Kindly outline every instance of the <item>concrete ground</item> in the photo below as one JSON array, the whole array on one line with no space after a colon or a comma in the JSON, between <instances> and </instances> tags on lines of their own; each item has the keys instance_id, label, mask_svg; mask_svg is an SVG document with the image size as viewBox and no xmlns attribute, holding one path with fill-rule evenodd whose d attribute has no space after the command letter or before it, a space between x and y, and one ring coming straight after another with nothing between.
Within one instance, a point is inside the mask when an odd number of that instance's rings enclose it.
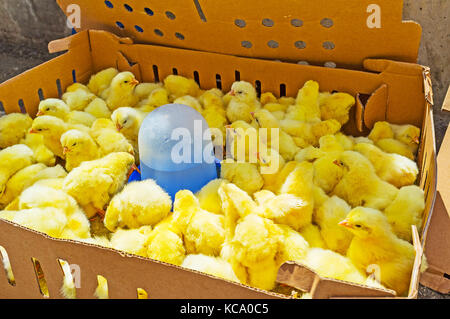
<instances>
[{"instance_id":1,"label":"concrete ground","mask_svg":"<svg viewBox=\"0 0 450 319\"><path fill-rule=\"evenodd\" d=\"M47 53L47 44L49 40L63 37L71 32L64 25L64 16L53 0L0 0L0 83L55 56ZM450 29L448 16L450 12L450 0L405 0L404 11L404 19L411 19L420 23L424 29L419 58L419 63L430 66L432 71L435 100L434 114L437 148L439 148L450 120L450 112L444 112L440 111L445 94L450 83L450 70L448 66L450 62L450 51L448 46L450 38ZM450 295L443 295L424 287L420 287L419 298L450 299Z\"/></svg>"}]
</instances>

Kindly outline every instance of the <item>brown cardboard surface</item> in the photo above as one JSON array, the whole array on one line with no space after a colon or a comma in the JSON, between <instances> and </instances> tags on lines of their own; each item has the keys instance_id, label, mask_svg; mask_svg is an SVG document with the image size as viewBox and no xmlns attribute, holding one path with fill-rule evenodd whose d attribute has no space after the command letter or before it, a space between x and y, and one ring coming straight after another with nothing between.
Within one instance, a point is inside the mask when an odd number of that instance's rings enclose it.
<instances>
[{"instance_id":1,"label":"brown cardboard surface","mask_svg":"<svg viewBox=\"0 0 450 319\"><path fill-rule=\"evenodd\" d=\"M120 37L105 31L85 31L71 37L53 42L48 46L51 51L69 50L62 55L0 85L0 101L8 113L20 111L19 100L24 102L25 110L32 115L36 113L39 97L38 90L42 88L45 98L58 96L57 80L63 90L75 81L86 82L92 73L111 66L131 71L143 81L158 81L177 70L178 74L191 77L198 73L201 88L216 87L219 75L223 91L229 90L237 75L243 80L253 83L260 80L262 91L273 91L278 97L283 84L286 88L286 94L293 97L306 80L317 80L323 91L344 91L356 96L365 97L351 115L352 121L345 127L346 133L358 135L366 133L376 120L385 120L398 124L412 124L423 127L418 159L420 170L420 184L426 195L426 206L424 226L422 230L422 244L425 240L436 192L436 162L432 116L432 94L425 68L413 63L416 59L420 35L420 26L412 22L401 22L402 0L378 0L383 13L382 22L385 27L380 30L357 28L367 18L364 14L368 4L362 1L303 1L288 13L282 11L287 7L278 2L230 1L223 6L202 0L198 1L208 21L201 20L193 2L169 0L150 5L155 15L150 16L143 11L144 1L135 1L132 15L124 6L124 1L114 0L114 10L106 9L104 1L71 0L70 3L81 4L83 27L110 30L124 37ZM43 268L52 298L58 298L63 273L55 259L60 258L79 265L83 271L82 288L77 292L80 298L91 298L96 286L96 274L107 277L111 298L136 298L136 288L145 288L152 298L270 298L279 296L176 267L94 246L54 239L0 220L0 244L6 248L12 262L17 284L14 288L0 276L0 297L10 297L41 298L31 260L32 256L39 260ZM315 298L357 297L393 297L390 292L322 278L294 263L286 263L280 270L279 279L303 290L312 291ZM299 59L321 64L326 61L336 61L340 67L346 66L360 70L326 68L258 59L253 57L295 61ZM415 245L417 253L409 297L416 298L422 247L415 236ZM307 48L303 50L287 45L298 37L307 42ZM301 14L304 25L294 33L290 21ZM333 16L334 26L328 29L320 26L320 19ZM324 39L333 40L336 46L334 50L325 50L320 46ZM233 25L235 18L245 19L248 27L241 29ZM272 18L275 23L273 27L260 26L262 18ZM254 45L250 50L239 46L243 39L250 39ZM272 38L279 42L279 49L269 48L265 43ZM126 25L126 30L118 32L115 22L120 18ZM172 39L179 26L186 40ZM160 27L165 36L160 37L148 31ZM142 22L143 34L129 27ZM176 20L168 19L166 14L168 10L176 14ZM432 235L427 243L428 247L437 247ZM69 1L59 0L63 9ZM236 17L235 12L245 13L245 17ZM133 44L133 40L147 44Z\"/></svg>"},{"instance_id":2,"label":"brown cardboard surface","mask_svg":"<svg viewBox=\"0 0 450 319\"><path fill-rule=\"evenodd\" d=\"M138 43L154 44L241 56L284 60L297 62L302 60L321 65L331 60L339 66L362 68L363 60L369 57L389 59L416 63L422 27L413 21L402 21L403 0L380 0L376 1L380 24L378 29L367 23L372 13L372 2L356 0L319 0L313 1L299 0L294 3L290 0L268 1L246 0L248 1L230 0L219 4L215 1L199 0L169 0L156 2L117 0L111 1L113 8L109 8L104 1L80 0L57 0L65 13L68 5L77 4L81 7L81 29L99 29L106 30L125 37L131 37ZM331 19L334 24L330 27L326 27L321 24L322 19ZM324 49L325 42L333 42L334 49ZM241 41L248 41L252 45L248 48L243 46ZM269 47L269 41L276 41L278 47ZM242 20L245 24L239 23L242 27L237 26L235 20ZM302 41L306 47L294 44L298 41ZM124 29L117 27L117 21L124 25ZM182 34L183 40L175 35Z\"/></svg>"}]
</instances>

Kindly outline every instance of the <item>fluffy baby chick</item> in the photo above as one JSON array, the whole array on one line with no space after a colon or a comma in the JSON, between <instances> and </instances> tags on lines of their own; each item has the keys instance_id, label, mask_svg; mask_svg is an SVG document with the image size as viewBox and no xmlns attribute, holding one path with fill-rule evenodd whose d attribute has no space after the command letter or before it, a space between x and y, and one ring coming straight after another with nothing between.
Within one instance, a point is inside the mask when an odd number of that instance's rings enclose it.
<instances>
[{"instance_id":1,"label":"fluffy baby chick","mask_svg":"<svg viewBox=\"0 0 450 319\"><path fill-rule=\"evenodd\" d=\"M201 208L207 211L217 214L223 214L222 207L222 202L218 192L219 189L223 183L227 183L227 181L223 179L215 179L203 187L196 195L199 201Z\"/></svg>"},{"instance_id":2,"label":"fluffy baby chick","mask_svg":"<svg viewBox=\"0 0 450 319\"><path fill-rule=\"evenodd\" d=\"M287 261L296 261L301 262L306 256L310 247L309 243L303 237L303 236L290 227L285 225L279 225L283 233L281 243L280 252L278 256L280 263L283 263Z\"/></svg>"},{"instance_id":3,"label":"fluffy baby chick","mask_svg":"<svg viewBox=\"0 0 450 319\"><path fill-rule=\"evenodd\" d=\"M211 130L212 140L214 143L214 145L225 146L226 138L226 126L228 123L226 116L223 116L214 109L210 108L203 110L202 114Z\"/></svg>"},{"instance_id":4,"label":"fluffy baby chick","mask_svg":"<svg viewBox=\"0 0 450 319\"><path fill-rule=\"evenodd\" d=\"M89 93L92 93L88 87L85 85L77 82L67 87L65 92L74 92L80 89L85 91Z\"/></svg>"},{"instance_id":5,"label":"fluffy baby chick","mask_svg":"<svg viewBox=\"0 0 450 319\"><path fill-rule=\"evenodd\" d=\"M25 137L28 131L32 124L32 120L30 116L26 114L16 113L12 113L0 117L0 150L19 143L21 139Z\"/></svg>"},{"instance_id":6,"label":"fluffy baby chick","mask_svg":"<svg viewBox=\"0 0 450 319\"><path fill-rule=\"evenodd\" d=\"M354 265L350 259L330 250L318 248L313 248L308 251L306 258L301 262L315 271L321 276L360 284L364 284L366 281L366 276Z\"/></svg>"},{"instance_id":7,"label":"fluffy baby chick","mask_svg":"<svg viewBox=\"0 0 450 319\"><path fill-rule=\"evenodd\" d=\"M135 155L136 161L138 162L138 157L134 154L134 149L131 143L127 140L123 134L119 133L115 127L114 123L110 120L106 119L98 119L93 125L90 134L94 138L96 142L99 147L99 151L101 156L105 156L111 153L120 152L126 152Z\"/></svg>"},{"instance_id":8,"label":"fluffy baby chick","mask_svg":"<svg viewBox=\"0 0 450 319\"><path fill-rule=\"evenodd\" d=\"M218 256L222 245L225 239L224 218L223 216L211 213L202 209L198 200L192 192L185 190L177 193L175 197L174 208L174 224L180 229L183 234L187 253L192 254L204 254L214 256Z\"/></svg>"},{"instance_id":9,"label":"fluffy baby chick","mask_svg":"<svg viewBox=\"0 0 450 319\"><path fill-rule=\"evenodd\" d=\"M349 120L349 115L350 109L354 106L356 101L354 97L346 93L334 93L321 99L320 103L321 119L326 120L335 119L342 125L346 124Z\"/></svg>"},{"instance_id":10,"label":"fluffy baby chick","mask_svg":"<svg viewBox=\"0 0 450 319\"><path fill-rule=\"evenodd\" d=\"M278 121L270 112L265 109L260 109L252 114L259 128L263 128L267 129L267 146L277 150L283 158L287 161L293 160L296 154L300 149L295 143L292 137L283 130L281 129ZM274 128L275 132L272 132ZM261 131L259 135L261 137Z\"/></svg>"},{"instance_id":11,"label":"fluffy baby chick","mask_svg":"<svg viewBox=\"0 0 450 319\"><path fill-rule=\"evenodd\" d=\"M38 111L37 116L49 115L57 117L63 120L68 123L75 124L79 124L91 127L96 118L92 115L88 113L80 111L71 111L68 105L63 101L59 99L50 98L45 100L41 101L38 107Z\"/></svg>"},{"instance_id":12,"label":"fluffy baby chick","mask_svg":"<svg viewBox=\"0 0 450 319\"><path fill-rule=\"evenodd\" d=\"M63 94L62 99L67 105L70 109L72 111L83 111L93 100L97 98L98 97L94 94L83 89L78 89L72 92L67 92Z\"/></svg>"},{"instance_id":13,"label":"fluffy baby chick","mask_svg":"<svg viewBox=\"0 0 450 319\"><path fill-rule=\"evenodd\" d=\"M327 249L326 243L325 242L320 232L320 228L316 225L312 224L309 224L301 229L299 232L304 239L309 243L310 247L320 248Z\"/></svg>"},{"instance_id":14,"label":"fluffy baby chick","mask_svg":"<svg viewBox=\"0 0 450 319\"><path fill-rule=\"evenodd\" d=\"M300 198L311 205L314 203L313 182L314 170L312 164L307 162L303 162L297 164L294 169L287 177L284 183L279 190L280 194L292 194Z\"/></svg>"},{"instance_id":15,"label":"fluffy baby chick","mask_svg":"<svg viewBox=\"0 0 450 319\"><path fill-rule=\"evenodd\" d=\"M261 107L260 103L257 99L257 94L255 89L250 83L243 81L233 83L230 94L232 98L228 105L227 110L227 114L228 120L232 123L236 121L241 120L249 123L252 121L251 112L254 112Z\"/></svg>"},{"instance_id":16,"label":"fluffy baby chick","mask_svg":"<svg viewBox=\"0 0 450 319\"><path fill-rule=\"evenodd\" d=\"M332 192L334 194L345 200L353 207L360 206L369 207L377 209L385 209L394 199L397 195L398 189L394 186L380 179L376 174L375 170L370 161L361 154L353 151L346 151L341 154L340 160L335 163L341 166L344 171L343 177Z\"/></svg>"},{"instance_id":17,"label":"fluffy baby chick","mask_svg":"<svg viewBox=\"0 0 450 319\"><path fill-rule=\"evenodd\" d=\"M180 104L188 106L194 109L198 112L201 113L203 112L203 108L199 101L194 97L187 95L185 96L183 96L176 99L174 101L175 104Z\"/></svg>"},{"instance_id":18,"label":"fluffy baby chick","mask_svg":"<svg viewBox=\"0 0 450 319\"><path fill-rule=\"evenodd\" d=\"M286 114L286 118L306 122L314 120L321 120L321 112L319 106L318 100L319 94L319 84L316 82L311 80L306 82L303 87L299 90L296 101L296 104L289 108Z\"/></svg>"},{"instance_id":19,"label":"fluffy baby chick","mask_svg":"<svg viewBox=\"0 0 450 319\"><path fill-rule=\"evenodd\" d=\"M412 235L411 226L415 225L419 231L421 230L423 213L425 208L425 199L423 190L416 185L402 187L399 191L394 201L383 211L392 227L393 232L401 239L411 242L412 240Z\"/></svg>"},{"instance_id":20,"label":"fluffy baby chick","mask_svg":"<svg viewBox=\"0 0 450 319\"><path fill-rule=\"evenodd\" d=\"M33 134L27 133L24 139L21 140L20 143L26 145L32 149L34 153L34 157L38 163L41 163L47 166L54 166L56 162L56 158L52 151L45 146L44 139L43 135L37 134Z\"/></svg>"},{"instance_id":21,"label":"fluffy baby chick","mask_svg":"<svg viewBox=\"0 0 450 319\"><path fill-rule=\"evenodd\" d=\"M158 186L154 180L149 179L143 181L131 183L125 186L121 192L113 197L106 211L104 222L105 226L111 231L115 231L116 228L128 228L133 229L142 226L153 226L165 218L170 213L172 206L172 201L170 197L162 188Z\"/></svg>"},{"instance_id":22,"label":"fluffy baby chick","mask_svg":"<svg viewBox=\"0 0 450 319\"><path fill-rule=\"evenodd\" d=\"M111 236L110 243L112 248L132 254L144 257L147 257L147 252L149 240L150 235L152 231L152 226L143 226L135 229L117 229Z\"/></svg>"},{"instance_id":23,"label":"fluffy baby chick","mask_svg":"<svg viewBox=\"0 0 450 319\"><path fill-rule=\"evenodd\" d=\"M223 92L220 90L215 88L205 91L199 98L199 100L205 110L213 110L215 111L222 116L226 116L226 109L223 100Z\"/></svg>"},{"instance_id":24,"label":"fluffy baby chick","mask_svg":"<svg viewBox=\"0 0 450 319\"><path fill-rule=\"evenodd\" d=\"M417 126L406 124L408 125L399 125L391 124L391 127L394 133L394 138L408 146L409 149L416 155L417 151L420 139L420 130Z\"/></svg>"},{"instance_id":25,"label":"fluffy baby chick","mask_svg":"<svg viewBox=\"0 0 450 319\"><path fill-rule=\"evenodd\" d=\"M112 120L116 126L118 131L124 135L130 142L133 146L136 153L138 153L138 139L140 127L147 114L136 109L128 107L123 107L115 110L111 117Z\"/></svg>"},{"instance_id":26,"label":"fluffy baby chick","mask_svg":"<svg viewBox=\"0 0 450 319\"><path fill-rule=\"evenodd\" d=\"M270 92L266 92L261 94L260 99L261 104L264 105L271 103L277 103L278 101L274 94Z\"/></svg>"},{"instance_id":27,"label":"fluffy baby chick","mask_svg":"<svg viewBox=\"0 0 450 319\"><path fill-rule=\"evenodd\" d=\"M224 279L225 280L232 281L240 283L230 263L226 261L220 257L214 257L201 254L196 255L190 255L186 256L186 257L181 265L182 267L201 272Z\"/></svg>"},{"instance_id":28,"label":"fluffy baby chick","mask_svg":"<svg viewBox=\"0 0 450 319\"><path fill-rule=\"evenodd\" d=\"M97 119L101 118L105 118L110 119L111 115L112 114L104 100L100 98L96 98L86 107L84 111ZM90 128L93 125L89 125Z\"/></svg>"},{"instance_id":29,"label":"fluffy baby chick","mask_svg":"<svg viewBox=\"0 0 450 319\"><path fill-rule=\"evenodd\" d=\"M376 146L366 143L355 144L354 150L362 154L369 159L374 167L377 174L381 179L399 188L405 186L414 184L418 174L418 168L415 162L403 156L396 154L391 154L385 153Z\"/></svg>"},{"instance_id":30,"label":"fluffy baby chick","mask_svg":"<svg viewBox=\"0 0 450 319\"><path fill-rule=\"evenodd\" d=\"M258 130L254 127L244 121L237 121L226 127L226 134L228 151L235 160L249 162L256 161L257 153L260 147Z\"/></svg>"},{"instance_id":31,"label":"fluffy baby chick","mask_svg":"<svg viewBox=\"0 0 450 319\"><path fill-rule=\"evenodd\" d=\"M143 100L149 97L150 94L157 89L162 88L162 83L141 83L137 85L135 89L135 95L140 99L138 100Z\"/></svg>"},{"instance_id":32,"label":"fluffy baby chick","mask_svg":"<svg viewBox=\"0 0 450 319\"><path fill-rule=\"evenodd\" d=\"M169 100L169 95L168 91L164 88L158 88L151 92L150 94L147 98L141 101L137 106L137 107L140 111L148 113L154 110L159 107L170 103Z\"/></svg>"},{"instance_id":33,"label":"fluffy baby chick","mask_svg":"<svg viewBox=\"0 0 450 319\"><path fill-rule=\"evenodd\" d=\"M78 203L82 206L89 218L97 214L104 215L104 208L110 202L111 198L121 190L128 179L129 172L135 167L134 161L134 157L128 153L112 153L100 159L83 163L78 167L72 170L65 179L64 183L63 190L76 199Z\"/></svg>"},{"instance_id":34,"label":"fluffy baby chick","mask_svg":"<svg viewBox=\"0 0 450 319\"><path fill-rule=\"evenodd\" d=\"M369 266L376 265L379 269L380 280L382 284L388 288L396 291L398 295L403 296L407 294L409 287L410 279L415 257L415 251L413 246L409 243L395 236L387 219L380 211L374 209L358 207L352 210L347 217L347 218L339 224L351 231L355 235L348 250L347 255L352 261L362 272L366 272Z\"/></svg>"},{"instance_id":35,"label":"fluffy baby chick","mask_svg":"<svg viewBox=\"0 0 450 319\"><path fill-rule=\"evenodd\" d=\"M164 86L170 94L172 101L180 97L188 95L195 97L199 96L200 92L199 85L193 79L189 79L179 75L170 75L164 79Z\"/></svg>"},{"instance_id":36,"label":"fluffy baby chick","mask_svg":"<svg viewBox=\"0 0 450 319\"><path fill-rule=\"evenodd\" d=\"M401 155L413 160L415 159L415 156L409 147L405 144L395 139L391 138L384 138L386 139L381 139L376 142L375 145L385 152L388 153L392 153Z\"/></svg>"},{"instance_id":37,"label":"fluffy baby chick","mask_svg":"<svg viewBox=\"0 0 450 319\"><path fill-rule=\"evenodd\" d=\"M276 258L279 251L283 233L280 228L271 221L255 214L250 214L243 218L237 225L232 240L227 242L222 251L222 257L231 263L236 274L241 282L245 283L254 287L267 290L272 290L275 286L275 282L280 263Z\"/></svg>"},{"instance_id":38,"label":"fluffy baby chick","mask_svg":"<svg viewBox=\"0 0 450 319\"><path fill-rule=\"evenodd\" d=\"M75 168L79 166L82 162L94 160L100 157L99 149L96 143L88 133L82 132L78 130L69 130L62 135L60 142L63 148L63 153L66 159L66 170L70 172Z\"/></svg>"},{"instance_id":39,"label":"fluffy baby chick","mask_svg":"<svg viewBox=\"0 0 450 319\"><path fill-rule=\"evenodd\" d=\"M103 70L91 76L91 77L87 86L91 92L98 96L101 96L103 92L104 91L109 87L113 79L119 72L117 69L113 68L109 68L104 70Z\"/></svg>"},{"instance_id":40,"label":"fluffy baby chick","mask_svg":"<svg viewBox=\"0 0 450 319\"><path fill-rule=\"evenodd\" d=\"M380 121L375 123L368 137L368 138L374 142L376 142L381 139L387 139L394 138L394 133L389 123L384 121Z\"/></svg>"},{"instance_id":41,"label":"fluffy baby chick","mask_svg":"<svg viewBox=\"0 0 450 319\"><path fill-rule=\"evenodd\" d=\"M83 211L78 205L74 198L64 192L64 191L36 184L31 187L24 190L19 199L19 209L23 210L32 209L47 209L49 208L56 209L65 216L66 220L61 233L56 237L70 239L85 239L90 237L90 225L88 220Z\"/></svg>"},{"instance_id":42,"label":"fluffy baby chick","mask_svg":"<svg viewBox=\"0 0 450 319\"><path fill-rule=\"evenodd\" d=\"M18 144L6 148L0 151L0 197L5 192L8 180L16 173L22 169L33 164L35 160L33 156L33 151L27 146L22 144Z\"/></svg>"},{"instance_id":43,"label":"fluffy baby chick","mask_svg":"<svg viewBox=\"0 0 450 319\"><path fill-rule=\"evenodd\" d=\"M248 163L232 162L228 160L222 162L221 173L221 178L233 183L245 191L249 194L252 194L262 189L264 181L259 171L257 166L254 164Z\"/></svg>"},{"instance_id":44,"label":"fluffy baby chick","mask_svg":"<svg viewBox=\"0 0 450 319\"><path fill-rule=\"evenodd\" d=\"M343 255L345 255L350 244L353 236L349 231L339 226L338 223L344 219L351 210L351 207L343 200L336 196L331 197L316 210L314 220L320 227L321 234L328 248Z\"/></svg>"},{"instance_id":45,"label":"fluffy baby chick","mask_svg":"<svg viewBox=\"0 0 450 319\"><path fill-rule=\"evenodd\" d=\"M111 83L110 87L104 91L103 96L106 96L105 100L108 107L111 111L115 110L122 107L134 107L138 102L138 97L134 93L135 87L140 83L136 79L133 73L129 72L121 72L115 76Z\"/></svg>"},{"instance_id":46,"label":"fluffy baby chick","mask_svg":"<svg viewBox=\"0 0 450 319\"><path fill-rule=\"evenodd\" d=\"M282 156L274 149L268 149L266 153L262 150L258 154L258 159L260 170L261 175L264 180L264 189L269 190L273 192L277 192L279 187L278 183L279 179L279 172L283 169L286 164L286 162Z\"/></svg>"},{"instance_id":47,"label":"fluffy baby chick","mask_svg":"<svg viewBox=\"0 0 450 319\"><path fill-rule=\"evenodd\" d=\"M186 255L186 250L184 246L183 239L181 231L177 228L173 222L173 215L169 215L168 217L155 226L150 236L147 254L148 257L160 261L180 266L182 263Z\"/></svg>"}]
</instances>

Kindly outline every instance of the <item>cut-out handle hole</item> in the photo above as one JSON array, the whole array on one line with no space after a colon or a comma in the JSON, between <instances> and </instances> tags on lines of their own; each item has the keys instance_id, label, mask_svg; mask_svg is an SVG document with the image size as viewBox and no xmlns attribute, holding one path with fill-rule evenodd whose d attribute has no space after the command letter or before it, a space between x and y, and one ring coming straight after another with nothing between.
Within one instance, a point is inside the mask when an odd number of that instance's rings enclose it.
<instances>
[{"instance_id":1,"label":"cut-out handle hole","mask_svg":"<svg viewBox=\"0 0 450 319\"><path fill-rule=\"evenodd\" d=\"M35 273L40 292L45 298L49 298L50 297L48 288L44 272L39 261L35 258L33 257L31 258Z\"/></svg>"},{"instance_id":2,"label":"cut-out handle hole","mask_svg":"<svg viewBox=\"0 0 450 319\"><path fill-rule=\"evenodd\" d=\"M15 286L16 284L15 278L13 272L10 260L7 252L5 248L4 250L4 247L0 246L0 256L6 275L8 281L11 286Z\"/></svg>"}]
</instances>

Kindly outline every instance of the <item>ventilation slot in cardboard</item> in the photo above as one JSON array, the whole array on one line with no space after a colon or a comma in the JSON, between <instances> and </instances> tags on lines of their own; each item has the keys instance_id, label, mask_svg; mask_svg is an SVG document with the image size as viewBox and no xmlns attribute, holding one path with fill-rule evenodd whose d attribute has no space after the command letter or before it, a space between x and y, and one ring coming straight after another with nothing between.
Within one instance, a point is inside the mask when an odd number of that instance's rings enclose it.
<instances>
[{"instance_id":1,"label":"ventilation slot in cardboard","mask_svg":"<svg viewBox=\"0 0 450 319\"><path fill-rule=\"evenodd\" d=\"M236 19L234 22L237 27L242 28L246 27L246 23L245 20L240 19Z\"/></svg>"},{"instance_id":2,"label":"ventilation slot in cardboard","mask_svg":"<svg viewBox=\"0 0 450 319\"><path fill-rule=\"evenodd\" d=\"M149 299L148 296L148 295L147 291L142 288L137 288L137 298L140 299Z\"/></svg>"},{"instance_id":3,"label":"ventilation slot in cardboard","mask_svg":"<svg viewBox=\"0 0 450 319\"><path fill-rule=\"evenodd\" d=\"M76 83L77 82L77 78L76 71L74 68L72 71L72 77L73 83Z\"/></svg>"},{"instance_id":4,"label":"ventilation slot in cardboard","mask_svg":"<svg viewBox=\"0 0 450 319\"><path fill-rule=\"evenodd\" d=\"M222 83L221 76L220 74L216 74L216 87L221 90L222 90Z\"/></svg>"},{"instance_id":5,"label":"ventilation slot in cardboard","mask_svg":"<svg viewBox=\"0 0 450 319\"><path fill-rule=\"evenodd\" d=\"M194 71L194 74L193 72L195 83L196 81L199 86L200 86L200 78L199 73L198 71Z\"/></svg>"},{"instance_id":6,"label":"ventilation slot in cardboard","mask_svg":"<svg viewBox=\"0 0 450 319\"><path fill-rule=\"evenodd\" d=\"M42 101L45 99L44 96L42 88L39 88L38 93L39 100Z\"/></svg>"},{"instance_id":7,"label":"ventilation slot in cardboard","mask_svg":"<svg viewBox=\"0 0 450 319\"><path fill-rule=\"evenodd\" d=\"M336 68L337 66L335 62L329 61L330 62L325 62L324 65L325 67L332 68Z\"/></svg>"},{"instance_id":8,"label":"ventilation slot in cardboard","mask_svg":"<svg viewBox=\"0 0 450 319\"><path fill-rule=\"evenodd\" d=\"M199 0L193 0L198 13L200 18L203 22L207 22L206 16L205 15L199 2Z\"/></svg>"},{"instance_id":9,"label":"ventilation slot in cardboard","mask_svg":"<svg viewBox=\"0 0 450 319\"><path fill-rule=\"evenodd\" d=\"M151 9L147 7L143 9L145 10L143 11L145 11L147 15L152 16L154 15L154 11Z\"/></svg>"},{"instance_id":10,"label":"ventilation slot in cardboard","mask_svg":"<svg viewBox=\"0 0 450 319\"><path fill-rule=\"evenodd\" d=\"M170 11L166 11L165 14L167 18L171 20L175 20L176 19L176 15L172 12Z\"/></svg>"},{"instance_id":11,"label":"ventilation slot in cardboard","mask_svg":"<svg viewBox=\"0 0 450 319\"><path fill-rule=\"evenodd\" d=\"M118 28L123 29L125 28L124 24L122 22L118 21L116 21L116 24Z\"/></svg>"},{"instance_id":12,"label":"ventilation slot in cardboard","mask_svg":"<svg viewBox=\"0 0 450 319\"><path fill-rule=\"evenodd\" d=\"M306 42L299 40L300 41L296 41L294 44L294 46L298 49L305 49L306 47Z\"/></svg>"},{"instance_id":13,"label":"ventilation slot in cardboard","mask_svg":"<svg viewBox=\"0 0 450 319\"><path fill-rule=\"evenodd\" d=\"M249 48L248 49L252 47L252 43L249 41L245 41L247 40L241 42L241 46L245 48Z\"/></svg>"},{"instance_id":14,"label":"ventilation slot in cardboard","mask_svg":"<svg viewBox=\"0 0 450 319\"><path fill-rule=\"evenodd\" d=\"M136 32L137 30L139 33L143 33L144 32L143 28L137 25L135 25Z\"/></svg>"},{"instance_id":15,"label":"ventilation slot in cardboard","mask_svg":"<svg viewBox=\"0 0 450 319\"><path fill-rule=\"evenodd\" d=\"M277 41L273 40L269 40L267 43L268 47L273 48L277 48L279 47L279 43Z\"/></svg>"},{"instance_id":16,"label":"ventilation slot in cardboard","mask_svg":"<svg viewBox=\"0 0 450 319\"><path fill-rule=\"evenodd\" d=\"M286 84L280 84L280 97L285 97L286 95Z\"/></svg>"},{"instance_id":17,"label":"ventilation slot in cardboard","mask_svg":"<svg viewBox=\"0 0 450 319\"><path fill-rule=\"evenodd\" d=\"M261 82L260 80L256 80L255 83L255 88L257 93L258 99L261 95L262 91L262 87Z\"/></svg>"},{"instance_id":18,"label":"ventilation slot in cardboard","mask_svg":"<svg viewBox=\"0 0 450 319\"><path fill-rule=\"evenodd\" d=\"M154 65L152 66L154 75L154 80L155 82L159 82L160 81L159 77L158 66L156 65Z\"/></svg>"},{"instance_id":19,"label":"ventilation slot in cardboard","mask_svg":"<svg viewBox=\"0 0 450 319\"><path fill-rule=\"evenodd\" d=\"M300 19L292 19L291 21L291 25L295 27L302 27L303 25L303 21Z\"/></svg>"},{"instance_id":20,"label":"ventilation slot in cardboard","mask_svg":"<svg viewBox=\"0 0 450 319\"><path fill-rule=\"evenodd\" d=\"M161 37L165 35L164 34L160 29L154 29L154 32L156 35Z\"/></svg>"},{"instance_id":21,"label":"ventilation slot in cardboard","mask_svg":"<svg viewBox=\"0 0 450 319\"><path fill-rule=\"evenodd\" d=\"M10 261L7 252L4 248L5 247L0 246L0 257L2 261L3 267L5 271L6 277L8 281L11 286L15 286L16 284L15 279Z\"/></svg>"},{"instance_id":22,"label":"ventilation slot in cardboard","mask_svg":"<svg viewBox=\"0 0 450 319\"><path fill-rule=\"evenodd\" d=\"M111 9L115 7L114 6L110 1L106 0L105 3L106 6Z\"/></svg>"},{"instance_id":23,"label":"ventilation slot in cardboard","mask_svg":"<svg viewBox=\"0 0 450 319\"><path fill-rule=\"evenodd\" d=\"M334 42L330 41L324 41L322 45L324 49L328 50L332 50L335 49L335 45Z\"/></svg>"},{"instance_id":24,"label":"ventilation slot in cardboard","mask_svg":"<svg viewBox=\"0 0 450 319\"><path fill-rule=\"evenodd\" d=\"M274 25L274 21L272 19L266 18L262 20L262 25L266 27L272 27Z\"/></svg>"},{"instance_id":25,"label":"ventilation slot in cardboard","mask_svg":"<svg viewBox=\"0 0 450 319\"><path fill-rule=\"evenodd\" d=\"M133 12L133 8L129 5L128 4L124 4L124 8L129 12Z\"/></svg>"},{"instance_id":26,"label":"ventilation slot in cardboard","mask_svg":"<svg viewBox=\"0 0 450 319\"><path fill-rule=\"evenodd\" d=\"M322 19L320 23L321 25L322 26L326 28L331 28L334 24L333 20L329 18L326 18Z\"/></svg>"},{"instance_id":27,"label":"ventilation slot in cardboard","mask_svg":"<svg viewBox=\"0 0 450 319\"><path fill-rule=\"evenodd\" d=\"M5 112L5 111L4 107L3 102L0 101L0 112Z\"/></svg>"},{"instance_id":28,"label":"ventilation slot in cardboard","mask_svg":"<svg viewBox=\"0 0 450 319\"><path fill-rule=\"evenodd\" d=\"M25 114L26 113L27 113L23 99L19 99L18 103L21 113Z\"/></svg>"},{"instance_id":29,"label":"ventilation slot in cardboard","mask_svg":"<svg viewBox=\"0 0 450 319\"><path fill-rule=\"evenodd\" d=\"M240 81L240 73L237 69L235 72L235 81Z\"/></svg>"},{"instance_id":30,"label":"ventilation slot in cardboard","mask_svg":"<svg viewBox=\"0 0 450 319\"><path fill-rule=\"evenodd\" d=\"M185 38L185 36L179 32L176 32L175 35L176 38L180 40L184 40Z\"/></svg>"},{"instance_id":31,"label":"ventilation slot in cardboard","mask_svg":"<svg viewBox=\"0 0 450 319\"><path fill-rule=\"evenodd\" d=\"M177 68L173 68L172 71L173 75L178 75L178 71Z\"/></svg>"},{"instance_id":32,"label":"ventilation slot in cardboard","mask_svg":"<svg viewBox=\"0 0 450 319\"><path fill-rule=\"evenodd\" d=\"M35 272L36 277L40 292L41 293L43 297L48 298L50 297L48 288L44 272L39 261L35 258L33 257L31 258Z\"/></svg>"},{"instance_id":33,"label":"ventilation slot in cardboard","mask_svg":"<svg viewBox=\"0 0 450 319\"><path fill-rule=\"evenodd\" d=\"M72 274L71 268L68 262L64 260L60 259L57 260L60 266L64 276L62 285L61 292L64 298L69 299L76 299L76 284L74 278Z\"/></svg>"},{"instance_id":34,"label":"ventilation slot in cardboard","mask_svg":"<svg viewBox=\"0 0 450 319\"><path fill-rule=\"evenodd\" d=\"M97 275L97 280L98 284L96 289L94 295L97 299L109 299L108 282L106 278L100 275Z\"/></svg>"},{"instance_id":35,"label":"ventilation slot in cardboard","mask_svg":"<svg viewBox=\"0 0 450 319\"><path fill-rule=\"evenodd\" d=\"M62 88L61 81L62 80L58 79L56 80L56 84L58 92L58 96L61 97L62 97L63 93Z\"/></svg>"}]
</instances>

